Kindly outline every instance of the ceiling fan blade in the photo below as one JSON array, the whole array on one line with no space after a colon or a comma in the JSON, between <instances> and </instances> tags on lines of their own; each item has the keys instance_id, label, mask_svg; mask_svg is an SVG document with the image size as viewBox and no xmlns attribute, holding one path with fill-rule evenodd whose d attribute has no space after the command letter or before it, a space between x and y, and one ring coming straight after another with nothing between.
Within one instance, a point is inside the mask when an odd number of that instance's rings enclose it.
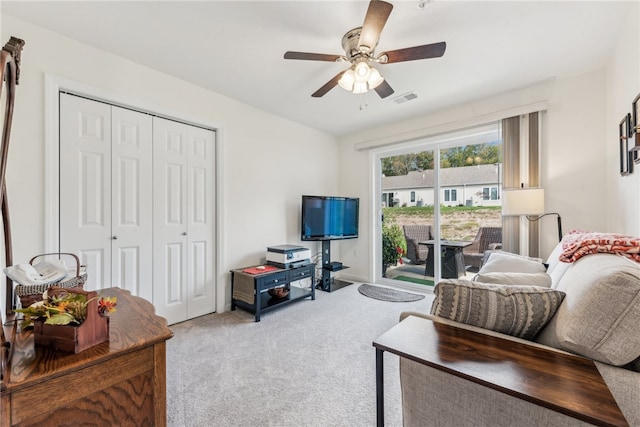
<instances>
[{"instance_id":1,"label":"ceiling fan blade","mask_svg":"<svg viewBox=\"0 0 640 427\"><path fill-rule=\"evenodd\" d=\"M313 97L321 97L323 96L338 84L338 82L342 76L347 70L346 70L339 73L324 85L311 95Z\"/></svg>"},{"instance_id":2,"label":"ceiling fan blade","mask_svg":"<svg viewBox=\"0 0 640 427\"><path fill-rule=\"evenodd\" d=\"M369 5L361 31L361 33L358 44L359 47L365 47L365 52L372 51L377 46L379 39L381 33L393 8L392 4L379 0L372 0Z\"/></svg>"},{"instance_id":3,"label":"ceiling fan blade","mask_svg":"<svg viewBox=\"0 0 640 427\"><path fill-rule=\"evenodd\" d=\"M332 62L336 62L342 58L344 58L340 55L336 55L324 54L301 52L287 51L284 55L284 59L305 60L325 61Z\"/></svg>"},{"instance_id":4,"label":"ceiling fan blade","mask_svg":"<svg viewBox=\"0 0 640 427\"><path fill-rule=\"evenodd\" d=\"M384 63L390 63L424 59L439 57L444 55L446 48L446 42L440 42L438 43L430 44L395 50L381 53L378 57L380 58L387 57L386 61L383 59L379 62Z\"/></svg>"},{"instance_id":5,"label":"ceiling fan blade","mask_svg":"<svg viewBox=\"0 0 640 427\"><path fill-rule=\"evenodd\" d=\"M394 91L391 87L387 82L385 79L381 84L374 88L374 89L379 96L384 99L385 98L394 93Z\"/></svg>"}]
</instances>

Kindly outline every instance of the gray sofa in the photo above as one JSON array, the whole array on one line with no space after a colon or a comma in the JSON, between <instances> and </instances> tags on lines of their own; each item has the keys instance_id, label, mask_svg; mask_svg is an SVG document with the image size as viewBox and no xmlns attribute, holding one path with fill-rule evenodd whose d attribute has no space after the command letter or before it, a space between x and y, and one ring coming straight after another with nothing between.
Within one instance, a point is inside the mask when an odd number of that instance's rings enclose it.
<instances>
[{"instance_id":1,"label":"gray sofa","mask_svg":"<svg viewBox=\"0 0 640 427\"><path fill-rule=\"evenodd\" d=\"M506 285L523 285L530 276L535 285L547 286L543 282L548 281L551 288L564 292L564 298L532 341L456 321L454 317L447 318L425 313L404 312L400 319L413 315L471 330L561 352L565 351L593 359L598 369L630 426L640 426L640 264L618 255L601 253L584 256L573 263L559 262L558 257L562 250L560 243L548 259L548 269L543 274L532 272L483 271L484 267L470 284L474 284L478 280L511 282ZM404 426L560 426L587 425L582 421L401 357L400 370ZM432 313L443 313L436 306L439 298L437 290Z\"/></svg>"}]
</instances>

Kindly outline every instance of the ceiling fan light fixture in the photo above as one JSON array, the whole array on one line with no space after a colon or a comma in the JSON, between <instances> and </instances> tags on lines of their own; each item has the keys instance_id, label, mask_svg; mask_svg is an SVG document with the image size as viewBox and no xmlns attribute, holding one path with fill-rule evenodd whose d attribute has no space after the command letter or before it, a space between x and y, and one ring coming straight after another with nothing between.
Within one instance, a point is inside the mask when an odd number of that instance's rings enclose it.
<instances>
[{"instance_id":1,"label":"ceiling fan light fixture","mask_svg":"<svg viewBox=\"0 0 640 427\"><path fill-rule=\"evenodd\" d=\"M362 81L356 80L354 83L353 89L353 93L356 94L360 94L368 92L368 85L366 81Z\"/></svg>"},{"instance_id":2,"label":"ceiling fan light fixture","mask_svg":"<svg viewBox=\"0 0 640 427\"><path fill-rule=\"evenodd\" d=\"M384 80L378 71L374 68L369 66L367 62L361 61L356 64L344 72L338 83L342 88L350 92L357 94L365 93L379 86Z\"/></svg>"},{"instance_id":3,"label":"ceiling fan light fixture","mask_svg":"<svg viewBox=\"0 0 640 427\"><path fill-rule=\"evenodd\" d=\"M354 87L355 78L355 74L352 67L346 71L345 72L339 80L338 82L340 86L344 89L348 91L352 91Z\"/></svg>"},{"instance_id":4,"label":"ceiling fan light fixture","mask_svg":"<svg viewBox=\"0 0 640 427\"><path fill-rule=\"evenodd\" d=\"M375 68L371 68L369 76L368 81L367 81L369 89L373 89L380 85L384 80L384 79L380 74Z\"/></svg>"},{"instance_id":5,"label":"ceiling fan light fixture","mask_svg":"<svg viewBox=\"0 0 640 427\"><path fill-rule=\"evenodd\" d=\"M288 51L284 55L284 59L289 59L338 62L351 62L349 70L340 72L310 96L317 98L321 97L336 86L340 85L344 89L353 93L365 93L374 88L380 98L384 99L394 93L393 89L372 65L377 64L386 64L442 57L446 49L446 41L386 51L376 57L375 52L380 36L393 8L393 4L383 0L370 0L366 15L362 26L351 29L342 37L342 47L345 54L341 55ZM415 0L419 9L427 7L433 0Z\"/></svg>"},{"instance_id":6,"label":"ceiling fan light fixture","mask_svg":"<svg viewBox=\"0 0 640 427\"><path fill-rule=\"evenodd\" d=\"M355 66L355 72L356 80L359 81L367 81L369 77L371 70L369 66L366 62L362 61Z\"/></svg>"}]
</instances>

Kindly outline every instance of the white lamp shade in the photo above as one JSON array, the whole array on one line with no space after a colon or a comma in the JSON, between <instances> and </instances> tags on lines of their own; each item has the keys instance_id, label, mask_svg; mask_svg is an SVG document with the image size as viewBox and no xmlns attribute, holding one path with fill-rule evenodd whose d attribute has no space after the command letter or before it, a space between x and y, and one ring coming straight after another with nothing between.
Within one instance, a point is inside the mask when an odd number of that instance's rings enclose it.
<instances>
[{"instance_id":1,"label":"white lamp shade","mask_svg":"<svg viewBox=\"0 0 640 427\"><path fill-rule=\"evenodd\" d=\"M380 74L375 68L371 68L371 71L369 75L368 82L369 89L373 89L380 85L383 81L384 80L382 76Z\"/></svg>"},{"instance_id":2,"label":"white lamp shade","mask_svg":"<svg viewBox=\"0 0 640 427\"><path fill-rule=\"evenodd\" d=\"M541 215L545 213L544 200L544 189L540 188L522 188L520 189L504 189L502 195L502 215L505 216L530 215Z\"/></svg>"},{"instance_id":3,"label":"white lamp shade","mask_svg":"<svg viewBox=\"0 0 640 427\"><path fill-rule=\"evenodd\" d=\"M369 76L370 70L370 68L367 63L363 61L358 63L355 68L355 77L356 81L364 81L366 82Z\"/></svg>"},{"instance_id":4,"label":"white lamp shade","mask_svg":"<svg viewBox=\"0 0 640 427\"><path fill-rule=\"evenodd\" d=\"M354 82L353 93L357 94L364 93L368 92L367 82L365 81L359 81L357 80Z\"/></svg>"},{"instance_id":5,"label":"white lamp shade","mask_svg":"<svg viewBox=\"0 0 640 427\"><path fill-rule=\"evenodd\" d=\"M348 91L352 91L355 79L355 77L353 69L352 68L345 71L342 76L338 82L340 86L344 89Z\"/></svg>"}]
</instances>

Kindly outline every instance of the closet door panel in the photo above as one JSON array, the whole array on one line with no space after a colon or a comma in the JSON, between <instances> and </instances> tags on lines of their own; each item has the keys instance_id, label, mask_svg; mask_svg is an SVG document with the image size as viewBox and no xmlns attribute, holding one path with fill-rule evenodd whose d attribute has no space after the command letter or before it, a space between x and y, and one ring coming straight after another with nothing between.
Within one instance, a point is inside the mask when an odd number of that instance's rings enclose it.
<instances>
[{"instance_id":1,"label":"closet door panel","mask_svg":"<svg viewBox=\"0 0 640 427\"><path fill-rule=\"evenodd\" d=\"M166 298L164 302L167 306L184 304L183 292L184 282L184 245L180 242L165 244L164 260L163 265L165 269L163 276L166 284Z\"/></svg>"},{"instance_id":2,"label":"closet door panel","mask_svg":"<svg viewBox=\"0 0 640 427\"><path fill-rule=\"evenodd\" d=\"M208 283L207 278L207 242L203 241L192 241L190 245L190 258L192 266L191 265L192 275L192 283L193 281L191 299L194 300L206 299L209 293L207 287Z\"/></svg>"},{"instance_id":3,"label":"closet door panel","mask_svg":"<svg viewBox=\"0 0 640 427\"><path fill-rule=\"evenodd\" d=\"M154 281L156 289L154 302L158 313L173 323L215 311L214 255L213 250L215 189L213 183L213 174L215 145L215 135L213 131L154 117L154 209L156 213L154 220L154 250L156 262Z\"/></svg>"},{"instance_id":4,"label":"closet door panel","mask_svg":"<svg viewBox=\"0 0 640 427\"><path fill-rule=\"evenodd\" d=\"M94 227L108 227L105 223L105 210L109 206L105 206L104 181L104 165L109 162L101 153L85 153L79 153L78 166L79 175L78 182L80 190L78 195L81 209L79 213L79 226L83 228Z\"/></svg>"},{"instance_id":5,"label":"closet door panel","mask_svg":"<svg viewBox=\"0 0 640 427\"><path fill-rule=\"evenodd\" d=\"M112 168L113 186L112 209L112 277L113 285L129 290L133 295L141 296L149 301L153 301L153 272L152 241L153 237L152 174L152 117L146 114L118 107L112 107Z\"/></svg>"},{"instance_id":6,"label":"closet door panel","mask_svg":"<svg viewBox=\"0 0 640 427\"><path fill-rule=\"evenodd\" d=\"M116 249L112 251L113 256L112 275L113 286L117 286L127 289L133 294L142 296L143 290L148 284L141 281L143 274L140 270L141 264L141 259L146 255L140 253L140 246L125 247L119 244ZM151 302L151 297L143 297Z\"/></svg>"},{"instance_id":7,"label":"closet door panel","mask_svg":"<svg viewBox=\"0 0 640 427\"><path fill-rule=\"evenodd\" d=\"M195 127L188 127L189 142L188 146L188 189L188 258L190 263L188 273L189 291L188 295L189 311L189 316L199 316L213 311L215 304L214 262L215 258L213 237L215 229L214 216L214 208L215 192L213 171L215 147L215 132Z\"/></svg>"},{"instance_id":8,"label":"closet door panel","mask_svg":"<svg viewBox=\"0 0 640 427\"><path fill-rule=\"evenodd\" d=\"M186 152L187 136L184 130L185 125L164 119L154 118L153 122L154 134L153 162L154 178L154 293L154 304L159 315L165 317L170 324L185 320L187 316L187 235L186 206L187 180L186 171L187 157Z\"/></svg>"},{"instance_id":9,"label":"closet door panel","mask_svg":"<svg viewBox=\"0 0 640 427\"><path fill-rule=\"evenodd\" d=\"M102 248L94 248L87 247L77 252L82 265L86 265L88 277L84 287L85 289L96 290L103 289L111 287L110 275L108 269L109 265L105 259L109 259L110 254L108 249Z\"/></svg>"},{"instance_id":10,"label":"closet door panel","mask_svg":"<svg viewBox=\"0 0 640 427\"><path fill-rule=\"evenodd\" d=\"M110 166L111 150L111 109L109 105L66 94L60 94L60 251L79 254L82 264L87 266L88 279L85 288L91 290L99 289L110 286L111 278L111 170Z\"/></svg>"},{"instance_id":11,"label":"closet door panel","mask_svg":"<svg viewBox=\"0 0 640 427\"><path fill-rule=\"evenodd\" d=\"M177 164L167 164L165 167L165 208L163 209L165 217L165 224L168 226L174 226L180 229L186 229L186 222L184 217L185 213L185 177L185 169L183 165Z\"/></svg>"}]
</instances>

